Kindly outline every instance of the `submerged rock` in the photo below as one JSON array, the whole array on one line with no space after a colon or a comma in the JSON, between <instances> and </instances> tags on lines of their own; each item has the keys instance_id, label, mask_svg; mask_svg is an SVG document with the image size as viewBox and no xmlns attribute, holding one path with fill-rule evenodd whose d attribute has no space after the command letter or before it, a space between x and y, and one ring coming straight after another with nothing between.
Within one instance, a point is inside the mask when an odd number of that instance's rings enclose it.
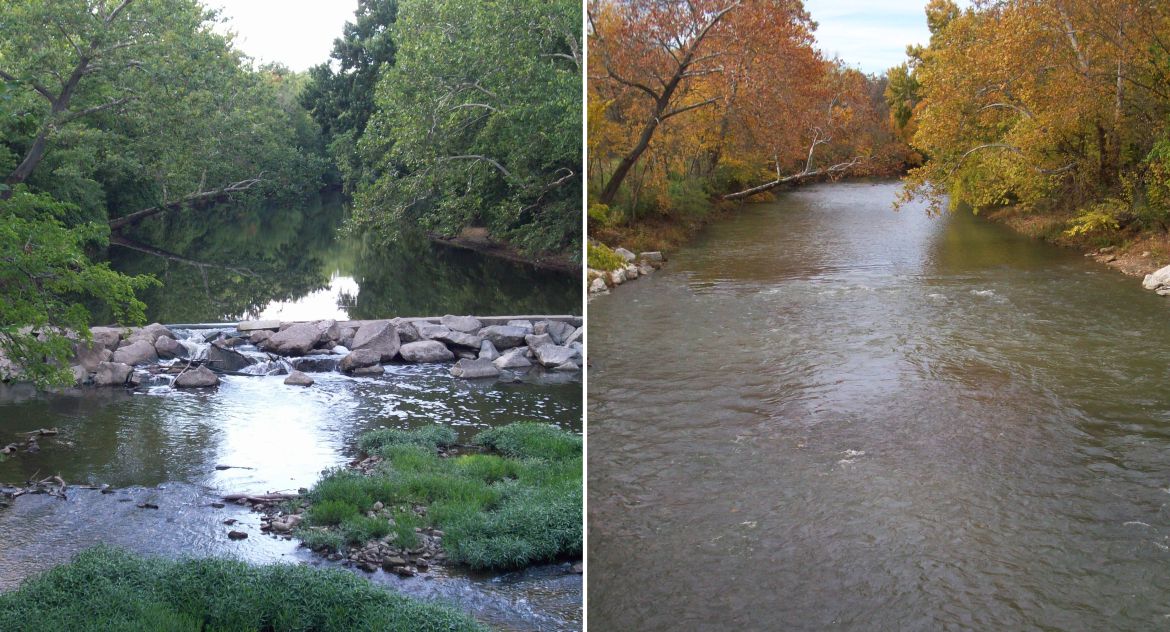
<instances>
[{"instance_id":1,"label":"submerged rock","mask_svg":"<svg viewBox=\"0 0 1170 632\"><path fill-rule=\"evenodd\" d=\"M365 376L380 375L386 371L383 366L379 364L357 368L351 371L351 375L356 376Z\"/></svg>"},{"instance_id":2,"label":"submerged rock","mask_svg":"<svg viewBox=\"0 0 1170 632\"><path fill-rule=\"evenodd\" d=\"M219 379L216 374L204 366L201 366L196 369L187 371L177 377L174 382L174 387L179 388L201 388L215 386L219 383Z\"/></svg>"},{"instance_id":3,"label":"submerged rock","mask_svg":"<svg viewBox=\"0 0 1170 632\"><path fill-rule=\"evenodd\" d=\"M484 359L460 359L450 370L451 374L456 377L467 379L486 378L492 378L497 377L500 373L500 369L494 365L491 361Z\"/></svg>"},{"instance_id":4,"label":"submerged rock","mask_svg":"<svg viewBox=\"0 0 1170 632\"><path fill-rule=\"evenodd\" d=\"M313 379L303 372L294 369L286 378L283 383L287 385L306 386L304 387L311 386L315 383Z\"/></svg>"},{"instance_id":5,"label":"submerged rock","mask_svg":"<svg viewBox=\"0 0 1170 632\"><path fill-rule=\"evenodd\" d=\"M406 344L401 346L399 353L403 360L410 362L425 363L449 361L454 359L454 355L443 343L431 340L425 340Z\"/></svg>"}]
</instances>

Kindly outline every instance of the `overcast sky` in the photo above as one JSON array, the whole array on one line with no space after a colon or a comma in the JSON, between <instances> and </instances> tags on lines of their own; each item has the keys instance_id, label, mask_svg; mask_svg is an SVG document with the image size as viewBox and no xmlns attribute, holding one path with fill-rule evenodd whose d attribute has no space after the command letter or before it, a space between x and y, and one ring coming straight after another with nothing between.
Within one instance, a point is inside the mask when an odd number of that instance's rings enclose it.
<instances>
[{"instance_id":1,"label":"overcast sky","mask_svg":"<svg viewBox=\"0 0 1170 632\"><path fill-rule=\"evenodd\" d=\"M204 0L209 6L221 8L229 21L226 27L238 33L237 46L246 53L262 61L278 61L298 71L327 60L335 37L340 36L344 22L352 20L358 0ZM929 38L924 12L925 0L805 0L805 6L819 25L816 36L822 50L828 56L838 55L849 65L868 73L879 73L904 61L904 49L910 43L925 43Z\"/></svg>"},{"instance_id":2,"label":"overcast sky","mask_svg":"<svg viewBox=\"0 0 1170 632\"><path fill-rule=\"evenodd\" d=\"M281 62L297 72L328 60L334 39L340 36L345 22L352 21L358 0L203 0L210 8L222 8L228 23L220 27L230 29L237 33L236 45L240 50L262 62L269 61Z\"/></svg>"}]
</instances>

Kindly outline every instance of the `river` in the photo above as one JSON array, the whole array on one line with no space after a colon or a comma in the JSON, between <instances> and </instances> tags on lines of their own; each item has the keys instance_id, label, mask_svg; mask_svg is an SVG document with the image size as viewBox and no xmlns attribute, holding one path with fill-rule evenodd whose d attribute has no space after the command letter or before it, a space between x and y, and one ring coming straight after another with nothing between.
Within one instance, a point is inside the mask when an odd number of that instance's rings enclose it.
<instances>
[{"instance_id":1,"label":"river","mask_svg":"<svg viewBox=\"0 0 1170 632\"><path fill-rule=\"evenodd\" d=\"M355 441L360 432L379 427L415 428L437 423L452 426L464 441L480 430L521 420L550 422L575 432L582 431L582 375L530 373L512 381L461 381L449 376L449 365L389 365L384 377L354 378L337 373L314 373L314 387L284 386L282 376L227 375L215 390L178 392L162 384L134 389L72 389L54 394L37 393L32 387L0 385L0 436L5 444L36 428L58 428L60 435L42 439L38 454L24 452L0 461L0 485L57 475L72 485L111 485L113 493L72 488L65 499L26 494L0 510L0 590L12 589L29 576L65 562L78 551L101 542L141 553L168 556L226 556L258 563L289 562L336 567L292 542L260 533L260 516L236 505L212 507L225 493L287 491L311 486L325 469L344 465L356 456ZM412 239L389 247L335 234L344 212L340 200L326 198L296 206L244 205L218 208L142 225L130 235L136 243L165 253L145 254L120 247L111 248L112 266L125 272L153 272L164 284L145 294L150 319L166 323L235 321L239 317L360 319L453 314L581 313L579 279ZM423 577L401 578L380 570L363 576L404 594L454 603L495 628L510 630L573 630L582 627L582 579L566 565L539 566L517 573L475 574L435 567ZM245 541L227 539L230 528L249 533ZM204 330L177 332L201 341Z\"/></svg>"},{"instance_id":2,"label":"river","mask_svg":"<svg viewBox=\"0 0 1170 632\"><path fill-rule=\"evenodd\" d=\"M1170 619L1170 309L1170 301L1141 290L1140 283L1067 250L1036 243L966 213L928 219L919 205L892 212L897 183L871 182L806 186L715 224L656 273L589 302L589 623L598 629L943 630L1141 630L1165 627Z\"/></svg>"}]
</instances>

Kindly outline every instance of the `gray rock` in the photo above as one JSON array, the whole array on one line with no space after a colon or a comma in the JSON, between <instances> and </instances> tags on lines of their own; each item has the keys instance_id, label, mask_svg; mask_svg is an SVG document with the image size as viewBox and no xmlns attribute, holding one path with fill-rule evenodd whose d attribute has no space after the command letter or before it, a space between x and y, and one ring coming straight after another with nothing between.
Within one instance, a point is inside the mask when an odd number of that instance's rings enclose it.
<instances>
[{"instance_id":1,"label":"gray rock","mask_svg":"<svg viewBox=\"0 0 1170 632\"><path fill-rule=\"evenodd\" d=\"M530 333L530 332L520 327L510 326L491 326L482 328L479 333L485 339L491 341L496 348L501 350L519 346L525 344L524 337Z\"/></svg>"},{"instance_id":2,"label":"gray rock","mask_svg":"<svg viewBox=\"0 0 1170 632\"><path fill-rule=\"evenodd\" d=\"M569 361L565 363L557 366L553 370L557 372L572 372L579 371L580 367L573 361Z\"/></svg>"},{"instance_id":3,"label":"gray rock","mask_svg":"<svg viewBox=\"0 0 1170 632\"><path fill-rule=\"evenodd\" d=\"M75 365L70 368L72 374L74 385L83 385L89 376L90 371L84 367L79 365Z\"/></svg>"},{"instance_id":4,"label":"gray rock","mask_svg":"<svg viewBox=\"0 0 1170 632\"><path fill-rule=\"evenodd\" d=\"M125 384L132 372L132 368L128 364L113 362L100 362L96 369L93 380L94 386L120 386Z\"/></svg>"},{"instance_id":5,"label":"gray rock","mask_svg":"<svg viewBox=\"0 0 1170 632\"><path fill-rule=\"evenodd\" d=\"M619 247L613 250L617 255L621 256L627 263L633 262L636 258L636 256L633 252L622 247Z\"/></svg>"},{"instance_id":6,"label":"gray rock","mask_svg":"<svg viewBox=\"0 0 1170 632\"><path fill-rule=\"evenodd\" d=\"M608 272L609 279L612 285L620 285L626 281L625 269L619 269Z\"/></svg>"},{"instance_id":7,"label":"gray rock","mask_svg":"<svg viewBox=\"0 0 1170 632\"><path fill-rule=\"evenodd\" d=\"M140 339L120 348L113 353L111 360L116 363L126 364L131 366L157 362L158 356L153 342L146 339Z\"/></svg>"},{"instance_id":8,"label":"gray rock","mask_svg":"<svg viewBox=\"0 0 1170 632\"><path fill-rule=\"evenodd\" d=\"M172 385L176 388L199 388L215 386L219 383L219 379L216 374L203 365L193 370L188 370L177 377Z\"/></svg>"},{"instance_id":9,"label":"gray rock","mask_svg":"<svg viewBox=\"0 0 1170 632\"><path fill-rule=\"evenodd\" d=\"M430 340L442 335L449 333L450 329L442 325L422 321L414 322L415 328L421 340Z\"/></svg>"},{"instance_id":10,"label":"gray rock","mask_svg":"<svg viewBox=\"0 0 1170 632\"><path fill-rule=\"evenodd\" d=\"M584 331L584 327L577 327L562 343L563 345L568 346L576 342L583 342Z\"/></svg>"},{"instance_id":11,"label":"gray rock","mask_svg":"<svg viewBox=\"0 0 1170 632\"><path fill-rule=\"evenodd\" d=\"M174 334L170 330L160 323L153 323L144 327L133 330L131 334L127 337L127 341L134 342L141 340L148 340L152 346L156 342L158 338L164 336L174 338Z\"/></svg>"},{"instance_id":12,"label":"gray rock","mask_svg":"<svg viewBox=\"0 0 1170 632\"><path fill-rule=\"evenodd\" d=\"M487 340L483 340L481 343L480 349L478 357L481 359L494 360L500 356L500 354L491 341Z\"/></svg>"},{"instance_id":13,"label":"gray rock","mask_svg":"<svg viewBox=\"0 0 1170 632\"><path fill-rule=\"evenodd\" d=\"M290 363L295 369L305 372L332 372L338 369L339 359L335 357L305 357L291 360Z\"/></svg>"},{"instance_id":14,"label":"gray rock","mask_svg":"<svg viewBox=\"0 0 1170 632\"><path fill-rule=\"evenodd\" d=\"M639 274L639 268L635 265L631 264L627 264L623 269L624 269L627 280L632 280L638 278Z\"/></svg>"},{"instance_id":15,"label":"gray rock","mask_svg":"<svg viewBox=\"0 0 1170 632\"><path fill-rule=\"evenodd\" d=\"M494 365L491 361L484 359L460 359L450 370L451 374L456 377L467 379L488 378L492 378L497 377L500 373L500 369Z\"/></svg>"},{"instance_id":16,"label":"gray rock","mask_svg":"<svg viewBox=\"0 0 1170 632\"><path fill-rule=\"evenodd\" d=\"M386 371L383 366L379 364L357 368L352 371L350 375L357 376L365 376L380 375Z\"/></svg>"},{"instance_id":17,"label":"gray rock","mask_svg":"<svg viewBox=\"0 0 1170 632\"><path fill-rule=\"evenodd\" d=\"M576 351L571 348L557 345L545 345L533 348L537 361L542 365L546 367L554 367L574 360L577 356Z\"/></svg>"},{"instance_id":18,"label":"gray rock","mask_svg":"<svg viewBox=\"0 0 1170 632\"><path fill-rule=\"evenodd\" d=\"M330 319L326 320L316 321L315 325L321 333L320 343L329 343L325 346L331 347L337 344L341 336L341 331L339 326L335 320Z\"/></svg>"},{"instance_id":19,"label":"gray rock","mask_svg":"<svg viewBox=\"0 0 1170 632\"><path fill-rule=\"evenodd\" d=\"M482 337L458 331L451 330L447 332L433 337L433 339L451 345L475 350L479 349L480 345L483 341Z\"/></svg>"},{"instance_id":20,"label":"gray rock","mask_svg":"<svg viewBox=\"0 0 1170 632\"><path fill-rule=\"evenodd\" d=\"M154 346L158 357L163 359L182 358L186 358L189 354L187 348L172 338L161 336L155 341Z\"/></svg>"},{"instance_id":21,"label":"gray rock","mask_svg":"<svg viewBox=\"0 0 1170 632\"><path fill-rule=\"evenodd\" d=\"M554 344L550 335L546 333L545 334L533 335L529 335L525 337L525 342L529 348L533 348L549 344Z\"/></svg>"},{"instance_id":22,"label":"gray rock","mask_svg":"<svg viewBox=\"0 0 1170 632\"><path fill-rule=\"evenodd\" d=\"M353 348L353 341L356 335L358 328L356 327L341 327L341 336L339 342L340 345L348 348Z\"/></svg>"},{"instance_id":23,"label":"gray rock","mask_svg":"<svg viewBox=\"0 0 1170 632\"><path fill-rule=\"evenodd\" d=\"M249 342L258 347L264 344L270 337L274 335L274 332L267 330L258 330L251 333L249 337Z\"/></svg>"},{"instance_id":24,"label":"gray rock","mask_svg":"<svg viewBox=\"0 0 1170 632\"><path fill-rule=\"evenodd\" d=\"M397 331L401 342L404 343L416 342L421 340L416 327L411 321L403 321L396 324Z\"/></svg>"},{"instance_id":25,"label":"gray rock","mask_svg":"<svg viewBox=\"0 0 1170 632\"><path fill-rule=\"evenodd\" d=\"M639 254L639 259L652 263L663 263L665 259L661 251L649 251L647 252L643 252Z\"/></svg>"},{"instance_id":26,"label":"gray rock","mask_svg":"<svg viewBox=\"0 0 1170 632\"><path fill-rule=\"evenodd\" d=\"M222 341L216 341L207 349L207 364L212 368L221 371L238 372L256 363L256 360L225 346Z\"/></svg>"},{"instance_id":27,"label":"gray rock","mask_svg":"<svg viewBox=\"0 0 1170 632\"><path fill-rule=\"evenodd\" d=\"M550 321L547 325L547 332L551 337L554 343L561 345L566 344L566 340L573 332L575 328L571 325L558 321Z\"/></svg>"},{"instance_id":28,"label":"gray rock","mask_svg":"<svg viewBox=\"0 0 1170 632\"><path fill-rule=\"evenodd\" d=\"M97 367L100 363L109 361L113 355L111 350L99 344L96 341L92 343L80 342L74 344L75 356L74 364L82 367L88 372L95 371Z\"/></svg>"},{"instance_id":29,"label":"gray rock","mask_svg":"<svg viewBox=\"0 0 1170 632\"><path fill-rule=\"evenodd\" d=\"M371 349L361 349L352 352L344 357L339 364L339 369L344 372L350 373L357 369L378 365L381 360L381 356L378 351Z\"/></svg>"},{"instance_id":30,"label":"gray rock","mask_svg":"<svg viewBox=\"0 0 1170 632\"><path fill-rule=\"evenodd\" d=\"M314 384L314 380L306 374L297 370L293 370L286 378L283 383L287 385L307 386L311 386Z\"/></svg>"},{"instance_id":31,"label":"gray rock","mask_svg":"<svg viewBox=\"0 0 1170 632\"><path fill-rule=\"evenodd\" d=\"M310 322L295 324L269 337L264 344L264 348L278 354L296 356L305 355L315 347L322 338L323 330L319 328L317 323Z\"/></svg>"},{"instance_id":32,"label":"gray rock","mask_svg":"<svg viewBox=\"0 0 1170 632\"><path fill-rule=\"evenodd\" d=\"M455 357L459 359L477 359L478 355L477 352L467 348L461 347L453 347L452 351Z\"/></svg>"},{"instance_id":33,"label":"gray rock","mask_svg":"<svg viewBox=\"0 0 1170 632\"><path fill-rule=\"evenodd\" d=\"M504 352L500 357L492 362L498 369L515 369L533 366L527 357L527 348L517 347Z\"/></svg>"},{"instance_id":34,"label":"gray rock","mask_svg":"<svg viewBox=\"0 0 1170 632\"><path fill-rule=\"evenodd\" d=\"M1163 296L1170 295L1170 266L1166 266L1152 273L1145 276L1142 283L1143 289L1152 290L1158 294Z\"/></svg>"},{"instance_id":35,"label":"gray rock","mask_svg":"<svg viewBox=\"0 0 1170 632\"><path fill-rule=\"evenodd\" d=\"M533 325L532 321L528 320L520 319L515 320L509 320L505 325L510 326L519 327L525 329L530 333L534 333L533 329Z\"/></svg>"},{"instance_id":36,"label":"gray rock","mask_svg":"<svg viewBox=\"0 0 1170 632\"><path fill-rule=\"evenodd\" d=\"M238 323L236 328L240 332L248 332L264 330L269 330L274 332L280 329L281 324L279 320L255 320L251 321L243 321Z\"/></svg>"},{"instance_id":37,"label":"gray rock","mask_svg":"<svg viewBox=\"0 0 1170 632\"><path fill-rule=\"evenodd\" d=\"M384 362L391 361L399 352L401 345L398 328L391 321L373 321L365 324L358 328L354 334L352 344L348 347L354 351L369 351L376 352L379 356L379 361Z\"/></svg>"},{"instance_id":38,"label":"gray rock","mask_svg":"<svg viewBox=\"0 0 1170 632\"><path fill-rule=\"evenodd\" d=\"M402 359L408 362L427 363L449 361L454 359L454 355L443 343L431 340L423 340L402 345L398 351Z\"/></svg>"},{"instance_id":39,"label":"gray rock","mask_svg":"<svg viewBox=\"0 0 1170 632\"><path fill-rule=\"evenodd\" d=\"M542 335L547 334L549 321L543 320L535 323L532 333L536 335Z\"/></svg>"},{"instance_id":40,"label":"gray rock","mask_svg":"<svg viewBox=\"0 0 1170 632\"><path fill-rule=\"evenodd\" d=\"M482 327L482 323L476 318L472 316L466 316L444 315L440 320L440 324L453 331L465 333L473 333Z\"/></svg>"},{"instance_id":41,"label":"gray rock","mask_svg":"<svg viewBox=\"0 0 1170 632\"><path fill-rule=\"evenodd\" d=\"M94 346L101 346L111 351L111 352L117 349L121 340L122 330L117 328L109 327L92 327L90 330L93 340Z\"/></svg>"},{"instance_id":42,"label":"gray rock","mask_svg":"<svg viewBox=\"0 0 1170 632\"><path fill-rule=\"evenodd\" d=\"M608 286L603 278L598 277L594 279L591 283L588 290L592 293L600 293L608 291Z\"/></svg>"}]
</instances>

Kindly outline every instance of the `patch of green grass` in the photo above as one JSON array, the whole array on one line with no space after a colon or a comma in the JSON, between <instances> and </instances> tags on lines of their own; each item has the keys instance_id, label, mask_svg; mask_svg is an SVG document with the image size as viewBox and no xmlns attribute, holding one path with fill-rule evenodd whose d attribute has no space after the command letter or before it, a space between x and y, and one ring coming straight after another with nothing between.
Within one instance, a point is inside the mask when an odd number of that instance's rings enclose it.
<instances>
[{"instance_id":1,"label":"patch of green grass","mask_svg":"<svg viewBox=\"0 0 1170 632\"><path fill-rule=\"evenodd\" d=\"M587 259L588 267L593 269L607 271L617 270L625 265L625 260L613 250L603 244L590 242L587 246Z\"/></svg>"},{"instance_id":2,"label":"patch of green grass","mask_svg":"<svg viewBox=\"0 0 1170 632\"><path fill-rule=\"evenodd\" d=\"M339 532L332 530L328 530L308 528L300 528L295 533L296 537L307 547L315 551L324 549L333 552L340 552L345 543L343 536Z\"/></svg>"},{"instance_id":3,"label":"patch of green grass","mask_svg":"<svg viewBox=\"0 0 1170 632\"><path fill-rule=\"evenodd\" d=\"M479 433L473 441L498 453L440 457L421 440L399 437L392 443L379 443L376 448L386 459L370 476L348 471L331 471L311 492L310 524L341 524L339 536L352 543L384 536L363 532L365 518L357 514L367 511L375 500L393 508L394 525L389 527L397 545L411 548L417 545L416 527L435 527L445 531L444 544L450 560L476 568L514 568L581 554L582 530L582 444L581 437L547 424L520 423ZM325 523L317 515L318 506L328 506L324 516L337 522ZM416 505L426 506L426 516L420 516L410 508Z\"/></svg>"},{"instance_id":4,"label":"patch of green grass","mask_svg":"<svg viewBox=\"0 0 1170 632\"><path fill-rule=\"evenodd\" d=\"M349 632L354 631L477 631L487 629L453 608L420 601L384 590L351 573L296 565L253 566L237 561L214 559L175 561L139 557L114 549L99 547L81 553L71 562L25 582L19 590L0 594L0 630L20 630L24 632L132 632L271 631Z\"/></svg>"},{"instance_id":5,"label":"patch of green grass","mask_svg":"<svg viewBox=\"0 0 1170 632\"><path fill-rule=\"evenodd\" d=\"M473 440L474 444L490 448L506 456L516 458L536 458L558 460L570 458L582 454L582 438L548 424L521 422L481 432Z\"/></svg>"},{"instance_id":6,"label":"patch of green grass","mask_svg":"<svg viewBox=\"0 0 1170 632\"><path fill-rule=\"evenodd\" d=\"M350 518L359 516L359 509L353 504L343 500L323 500L310 506L307 512L307 517L310 524L321 526L329 526L338 525Z\"/></svg>"},{"instance_id":7,"label":"patch of green grass","mask_svg":"<svg viewBox=\"0 0 1170 632\"><path fill-rule=\"evenodd\" d=\"M344 519L340 524L342 537L348 544L360 544L373 539L379 539L391 533L391 525L385 517L374 517L355 515Z\"/></svg>"},{"instance_id":8,"label":"patch of green grass","mask_svg":"<svg viewBox=\"0 0 1170 632\"><path fill-rule=\"evenodd\" d=\"M446 426L432 425L423 428L412 430L388 429L380 429L368 432L359 437L358 446L362 451L368 454L377 454L381 448L392 445L415 445L433 449L454 445L457 440L457 436L453 429Z\"/></svg>"}]
</instances>

